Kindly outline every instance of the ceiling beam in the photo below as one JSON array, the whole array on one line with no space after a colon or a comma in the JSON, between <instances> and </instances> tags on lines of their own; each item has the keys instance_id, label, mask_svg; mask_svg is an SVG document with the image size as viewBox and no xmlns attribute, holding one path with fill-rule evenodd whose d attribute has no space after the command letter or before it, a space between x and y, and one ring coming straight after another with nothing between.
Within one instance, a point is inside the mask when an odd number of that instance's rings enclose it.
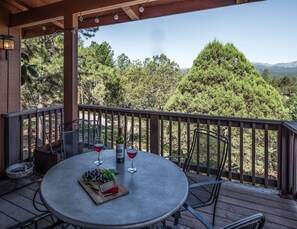
<instances>
[{"instance_id":1,"label":"ceiling beam","mask_svg":"<svg viewBox=\"0 0 297 229\"><path fill-rule=\"evenodd\" d=\"M72 0L70 4L69 1L62 1L31 9L26 11L10 15L10 27L21 27L21 28L59 20L62 20L64 15L67 14L81 13L83 15L105 11L117 9L131 6L138 5L149 2L157 1L159 0L108 0L110 1L102 0L96 0L98 1L90 0L83 0L85 1L77 0Z\"/></svg>"},{"instance_id":2,"label":"ceiling beam","mask_svg":"<svg viewBox=\"0 0 297 229\"><path fill-rule=\"evenodd\" d=\"M139 20L140 18L140 14L139 10L135 7L126 7L122 8L124 11L129 17L132 21Z\"/></svg>"},{"instance_id":3,"label":"ceiling beam","mask_svg":"<svg viewBox=\"0 0 297 229\"><path fill-rule=\"evenodd\" d=\"M159 5L153 5L149 7L145 7L145 11L141 15L141 20L146 19L164 16L170 15L190 12L209 9L213 8L229 6L237 4L235 0L213 0L209 1L203 0L197 0L193 1L175 1L174 3ZM79 29L83 29L93 27L102 26L127 22L131 21L131 18L126 15L124 12L119 14L119 20L115 21L112 15L101 16L99 25L94 22L94 19L90 18L85 20L81 23L79 23Z\"/></svg>"},{"instance_id":4,"label":"ceiling beam","mask_svg":"<svg viewBox=\"0 0 297 229\"><path fill-rule=\"evenodd\" d=\"M20 11L24 11L29 9L29 6L28 5L23 3L24 2L14 1L3 0L3 1L8 3L9 4L14 6L20 10Z\"/></svg>"}]
</instances>

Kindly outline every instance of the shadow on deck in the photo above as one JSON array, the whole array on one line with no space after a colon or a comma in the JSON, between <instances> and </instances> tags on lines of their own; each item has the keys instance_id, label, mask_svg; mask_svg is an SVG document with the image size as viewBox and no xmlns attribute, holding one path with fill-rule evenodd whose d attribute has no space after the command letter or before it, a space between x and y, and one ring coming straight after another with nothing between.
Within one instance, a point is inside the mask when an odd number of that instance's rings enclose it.
<instances>
[{"instance_id":1,"label":"shadow on deck","mask_svg":"<svg viewBox=\"0 0 297 229\"><path fill-rule=\"evenodd\" d=\"M232 182L225 182L222 187L219 200L217 207L216 227L220 228L225 225L259 212L263 213L266 217L266 223L264 228L274 229L297 228L297 205L295 201L278 197L278 190L267 189L240 184ZM5 180L0 180L0 229L13 227L19 223L32 218L36 218L40 213L35 210L32 203L32 199L35 191L38 187L37 183L26 185L31 180L26 180L21 183L21 188L15 190L13 182ZM179 222L185 229L194 228L205 228L200 224L188 212L183 212L182 217ZM38 221L38 228L43 228L52 224L53 219L45 214L45 218ZM198 211L211 222L211 217L212 207L205 207ZM203 176L194 175L196 180L203 180ZM35 224L29 224L26 228L35 228ZM167 220L167 224L172 224L172 217Z\"/></svg>"}]
</instances>

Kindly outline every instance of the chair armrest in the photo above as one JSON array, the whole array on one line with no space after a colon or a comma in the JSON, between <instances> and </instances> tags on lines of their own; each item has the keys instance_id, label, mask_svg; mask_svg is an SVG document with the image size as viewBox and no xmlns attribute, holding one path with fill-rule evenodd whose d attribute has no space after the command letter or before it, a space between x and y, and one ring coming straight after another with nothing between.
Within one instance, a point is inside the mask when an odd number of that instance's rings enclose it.
<instances>
[{"instance_id":1,"label":"chair armrest","mask_svg":"<svg viewBox=\"0 0 297 229\"><path fill-rule=\"evenodd\" d=\"M206 228L210 229L214 229L214 227L201 215L197 212L191 207L186 203L182 206L186 209L198 220L205 226L206 226Z\"/></svg>"},{"instance_id":2,"label":"chair armrest","mask_svg":"<svg viewBox=\"0 0 297 229\"><path fill-rule=\"evenodd\" d=\"M233 229L240 228L244 226L248 226L254 223L259 223L260 225L259 229L260 228L262 228L264 224L265 220L265 216L261 213L257 213L257 214L250 216L246 218L240 220L236 222L229 224L221 229Z\"/></svg>"},{"instance_id":3,"label":"chair armrest","mask_svg":"<svg viewBox=\"0 0 297 229\"><path fill-rule=\"evenodd\" d=\"M208 181L202 182L191 184L189 186L190 189L193 188L205 186L210 185L221 184L225 182L224 180L217 180L219 181L213 180L215 181Z\"/></svg>"}]
</instances>

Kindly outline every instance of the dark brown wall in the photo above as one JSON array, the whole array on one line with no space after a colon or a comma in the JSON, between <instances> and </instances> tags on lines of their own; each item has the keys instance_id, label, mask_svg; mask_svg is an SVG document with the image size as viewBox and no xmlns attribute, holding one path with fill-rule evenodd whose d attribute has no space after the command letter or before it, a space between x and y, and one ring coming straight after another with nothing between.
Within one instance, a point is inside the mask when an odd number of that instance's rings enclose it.
<instances>
[{"instance_id":1,"label":"dark brown wall","mask_svg":"<svg viewBox=\"0 0 297 229\"><path fill-rule=\"evenodd\" d=\"M0 114L9 112L20 111L20 30L16 29L8 29L9 20L9 16L8 11L0 7L0 34L9 34L15 37L15 48L13 51L9 51L8 56L8 60L6 60L4 51L0 49ZM2 118L0 120L0 176L2 176L5 170L4 165L4 124Z\"/></svg>"}]
</instances>

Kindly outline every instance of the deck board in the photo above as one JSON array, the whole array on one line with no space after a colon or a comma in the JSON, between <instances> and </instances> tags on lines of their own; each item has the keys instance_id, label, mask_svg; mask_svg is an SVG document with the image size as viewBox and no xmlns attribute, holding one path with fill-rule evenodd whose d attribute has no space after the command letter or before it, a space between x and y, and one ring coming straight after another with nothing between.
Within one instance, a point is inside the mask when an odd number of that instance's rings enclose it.
<instances>
[{"instance_id":1,"label":"deck board","mask_svg":"<svg viewBox=\"0 0 297 229\"><path fill-rule=\"evenodd\" d=\"M280 229L297 228L297 205L294 200L286 199L279 197L277 190L268 189L237 183L227 181L222 186L220 196L217 207L216 222L216 228L220 228L230 223L257 213L262 212L266 217L266 222L264 228L271 229ZM0 228L7 228L20 222L35 216L39 213L32 207L32 201L35 191L38 187L39 183L34 183L4 195L3 194L14 187L14 182L0 181L0 212ZM186 229L195 229L204 228L189 212L182 212L182 218L178 221ZM199 209L198 212L211 222L212 216L212 206ZM53 222L49 216L44 219L38 221L39 229L48 226ZM205 180L205 177L196 175L192 175L197 182ZM167 219L167 224L173 224L173 218L171 217ZM30 225L24 228L34 228L34 225ZM42 201L37 198L38 203ZM6 188L2 189L3 185Z\"/></svg>"}]
</instances>

